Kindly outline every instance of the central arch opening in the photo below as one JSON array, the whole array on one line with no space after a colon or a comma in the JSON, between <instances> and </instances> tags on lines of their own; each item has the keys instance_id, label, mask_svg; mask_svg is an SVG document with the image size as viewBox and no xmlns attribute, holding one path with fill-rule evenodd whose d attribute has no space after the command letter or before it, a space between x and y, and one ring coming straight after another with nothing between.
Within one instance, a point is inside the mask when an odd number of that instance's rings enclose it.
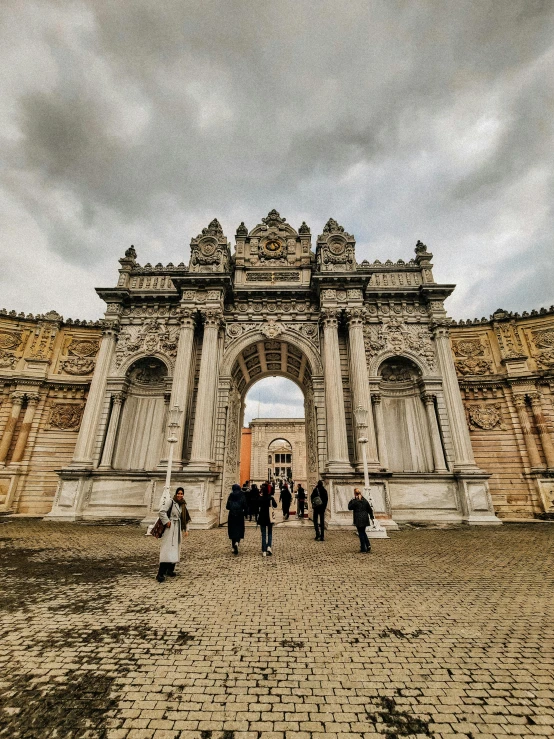
<instances>
[{"instance_id":1,"label":"central arch opening","mask_svg":"<svg viewBox=\"0 0 554 739\"><path fill-rule=\"evenodd\" d=\"M290 341L268 339L254 342L242 349L233 362L231 373L231 383L225 456L224 489L228 487L233 477L242 484L246 483L259 485L269 480L275 485L278 499L280 486L286 482L296 491L300 483L306 491L317 481L319 468L315 406L310 364L304 352ZM233 438L233 428L237 429L237 444ZM295 510L295 498L293 497L291 512Z\"/></svg>"}]
</instances>

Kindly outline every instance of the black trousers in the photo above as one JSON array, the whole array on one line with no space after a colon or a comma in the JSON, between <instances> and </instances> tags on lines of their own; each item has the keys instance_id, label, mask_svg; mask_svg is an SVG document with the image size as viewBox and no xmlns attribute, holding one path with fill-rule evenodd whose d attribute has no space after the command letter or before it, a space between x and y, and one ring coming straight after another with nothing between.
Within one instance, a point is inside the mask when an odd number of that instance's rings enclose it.
<instances>
[{"instance_id":1,"label":"black trousers","mask_svg":"<svg viewBox=\"0 0 554 739\"><path fill-rule=\"evenodd\" d=\"M297 502L297 513L299 517L303 518L304 514L305 499L298 499Z\"/></svg>"},{"instance_id":2,"label":"black trousers","mask_svg":"<svg viewBox=\"0 0 554 739\"><path fill-rule=\"evenodd\" d=\"M323 542L324 539L325 523L325 508L323 507L313 508L313 519L316 536L320 538Z\"/></svg>"},{"instance_id":3,"label":"black trousers","mask_svg":"<svg viewBox=\"0 0 554 739\"><path fill-rule=\"evenodd\" d=\"M366 526L360 526L362 527L357 527L357 531L359 536L360 542L360 547L362 552L370 551L371 547L370 542L366 532Z\"/></svg>"},{"instance_id":4,"label":"black trousers","mask_svg":"<svg viewBox=\"0 0 554 739\"><path fill-rule=\"evenodd\" d=\"M175 563L161 562L159 564L158 576L163 577L169 573L173 573L175 569Z\"/></svg>"}]
</instances>

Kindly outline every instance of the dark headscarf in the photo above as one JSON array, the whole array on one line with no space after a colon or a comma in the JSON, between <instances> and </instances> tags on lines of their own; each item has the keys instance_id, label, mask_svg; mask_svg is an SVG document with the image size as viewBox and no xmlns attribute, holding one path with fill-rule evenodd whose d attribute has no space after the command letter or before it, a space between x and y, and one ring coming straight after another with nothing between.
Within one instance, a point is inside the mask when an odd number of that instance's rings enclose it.
<instances>
[{"instance_id":1,"label":"dark headscarf","mask_svg":"<svg viewBox=\"0 0 554 739\"><path fill-rule=\"evenodd\" d=\"M182 503L179 504L181 508L181 529L186 531L188 523L191 521L191 517L188 511L184 497ZM184 493L184 487L178 487L175 492L173 499L174 501L177 493L182 492Z\"/></svg>"}]
</instances>

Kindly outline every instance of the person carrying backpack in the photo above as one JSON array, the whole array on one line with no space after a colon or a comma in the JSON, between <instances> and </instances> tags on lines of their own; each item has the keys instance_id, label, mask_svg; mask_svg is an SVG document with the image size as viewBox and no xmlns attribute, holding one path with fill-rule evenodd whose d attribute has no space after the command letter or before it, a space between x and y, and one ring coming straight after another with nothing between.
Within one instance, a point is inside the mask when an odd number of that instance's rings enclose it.
<instances>
[{"instance_id":1,"label":"person carrying backpack","mask_svg":"<svg viewBox=\"0 0 554 739\"><path fill-rule=\"evenodd\" d=\"M229 512L228 519L228 536L231 541L234 554L238 556L238 543L244 538L245 530L245 516L248 510L246 499L239 484L233 484L231 493L227 501L226 508Z\"/></svg>"},{"instance_id":2,"label":"person carrying backpack","mask_svg":"<svg viewBox=\"0 0 554 739\"><path fill-rule=\"evenodd\" d=\"M325 523L325 512L328 502L328 493L321 480L319 480L311 495L311 502L313 515L313 519L315 531L315 540L324 541Z\"/></svg>"}]
</instances>

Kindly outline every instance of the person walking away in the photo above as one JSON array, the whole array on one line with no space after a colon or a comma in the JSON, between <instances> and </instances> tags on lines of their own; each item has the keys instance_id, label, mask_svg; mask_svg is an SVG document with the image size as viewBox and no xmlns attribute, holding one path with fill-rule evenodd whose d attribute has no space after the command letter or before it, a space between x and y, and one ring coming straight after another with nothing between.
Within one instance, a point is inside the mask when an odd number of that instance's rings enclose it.
<instances>
[{"instance_id":1,"label":"person walking away","mask_svg":"<svg viewBox=\"0 0 554 739\"><path fill-rule=\"evenodd\" d=\"M250 487L249 482L247 479L242 486L242 492L244 497L247 504L247 506L245 514L245 519L249 514L249 510L248 503L250 495Z\"/></svg>"},{"instance_id":2,"label":"person walking away","mask_svg":"<svg viewBox=\"0 0 554 739\"><path fill-rule=\"evenodd\" d=\"M180 561L180 550L182 539L182 532L188 537L187 527L191 519L184 498L184 489L180 486L176 490L169 508L165 508L159 511L159 517L166 530L161 538L159 569L156 578L159 583L163 583L166 576L172 577L176 576L174 565Z\"/></svg>"},{"instance_id":3,"label":"person walking away","mask_svg":"<svg viewBox=\"0 0 554 739\"><path fill-rule=\"evenodd\" d=\"M261 530L262 556L272 556L272 534L273 524L271 519L270 508L277 508L277 503L274 498L271 488L268 483L263 483L261 487L259 511L257 520Z\"/></svg>"},{"instance_id":4,"label":"person walking away","mask_svg":"<svg viewBox=\"0 0 554 739\"><path fill-rule=\"evenodd\" d=\"M229 512L228 519L228 536L231 541L234 554L238 556L238 544L244 538L245 530L245 517L248 511L248 508L245 496L239 484L233 484L232 489L227 501L226 508Z\"/></svg>"},{"instance_id":5,"label":"person walking away","mask_svg":"<svg viewBox=\"0 0 554 739\"><path fill-rule=\"evenodd\" d=\"M298 517L302 519L304 518L304 510L306 498L306 493L304 489L300 483L299 484L297 490L297 509L298 507L297 513Z\"/></svg>"},{"instance_id":6,"label":"person walking away","mask_svg":"<svg viewBox=\"0 0 554 739\"><path fill-rule=\"evenodd\" d=\"M348 509L353 511L353 522L357 529L360 541L360 553L371 553L371 545L365 529L370 523L370 517L373 521L374 515L373 510L368 500L363 497L361 492L358 488L354 488L354 498L348 504Z\"/></svg>"},{"instance_id":7,"label":"person walking away","mask_svg":"<svg viewBox=\"0 0 554 739\"><path fill-rule=\"evenodd\" d=\"M292 497L289 487L286 482L282 487L280 495L279 500L282 504L282 508L284 520L288 520L290 513L290 508Z\"/></svg>"},{"instance_id":8,"label":"person walking away","mask_svg":"<svg viewBox=\"0 0 554 739\"><path fill-rule=\"evenodd\" d=\"M325 513L328 502L328 493L321 479L314 488L311 494L311 500L313 519L315 531L315 540L324 541L325 523Z\"/></svg>"},{"instance_id":9,"label":"person walking away","mask_svg":"<svg viewBox=\"0 0 554 739\"><path fill-rule=\"evenodd\" d=\"M260 497L260 491L257 485L254 482L251 487L248 499L249 507L249 521L252 521L252 517L256 522L258 516Z\"/></svg>"}]
</instances>

